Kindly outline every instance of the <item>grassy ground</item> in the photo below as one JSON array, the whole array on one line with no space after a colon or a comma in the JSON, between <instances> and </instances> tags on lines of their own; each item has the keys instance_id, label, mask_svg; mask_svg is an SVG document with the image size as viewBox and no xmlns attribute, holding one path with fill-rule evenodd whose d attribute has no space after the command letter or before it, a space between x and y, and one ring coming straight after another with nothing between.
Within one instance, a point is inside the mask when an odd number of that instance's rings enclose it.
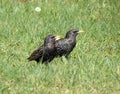
<instances>
[{"instance_id":1,"label":"grassy ground","mask_svg":"<svg viewBox=\"0 0 120 94\"><path fill-rule=\"evenodd\" d=\"M17 0L1 0L0 3L0 65L0 94L120 94L120 1L118 0L56 0L29 0L25 2L21 2ZM84 29L85 33L78 35L76 48L74 50L71 54L69 60L64 62L59 58L55 58L51 63L46 66L42 64L37 64L33 61L28 63L27 58L33 50L43 43L44 37L49 34L56 34L64 36L66 32L72 28L79 29ZM41 11L36 13L35 9L36 7L40 7Z\"/></svg>"}]
</instances>

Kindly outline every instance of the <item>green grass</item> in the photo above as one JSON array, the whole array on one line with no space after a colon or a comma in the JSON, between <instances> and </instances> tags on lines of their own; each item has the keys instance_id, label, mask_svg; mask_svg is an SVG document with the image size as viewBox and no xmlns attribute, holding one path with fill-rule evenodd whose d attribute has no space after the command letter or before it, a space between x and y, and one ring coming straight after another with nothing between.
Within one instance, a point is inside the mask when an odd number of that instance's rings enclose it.
<instances>
[{"instance_id":1,"label":"green grass","mask_svg":"<svg viewBox=\"0 0 120 94\"><path fill-rule=\"evenodd\" d=\"M1 0L0 3L0 65L0 94L120 94L120 1L118 0L56 0L27 0L30 2L20 2L16 0ZM67 62L63 62L60 58L56 58L47 66L43 64L37 64L33 61L28 63L27 58L33 50L43 43L45 36L49 34L54 34L59 35L64 37L65 33L72 28L77 29L81 29L86 32L79 35L78 34L76 47L71 54ZM34 9L37 7L41 7L41 12L37 13Z\"/></svg>"}]
</instances>

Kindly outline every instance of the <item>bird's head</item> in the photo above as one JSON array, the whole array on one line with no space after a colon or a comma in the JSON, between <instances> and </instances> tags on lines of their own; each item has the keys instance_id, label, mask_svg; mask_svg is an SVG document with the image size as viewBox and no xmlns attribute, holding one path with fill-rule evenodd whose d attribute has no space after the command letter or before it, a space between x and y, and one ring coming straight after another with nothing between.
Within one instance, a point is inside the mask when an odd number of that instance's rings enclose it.
<instances>
[{"instance_id":1,"label":"bird's head","mask_svg":"<svg viewBox=\"0 0 120 94\"><path fill-rule=\"evenodd\" d=\"M45 44L50 43L54 43L55 41L60 39L60 36L52 35L48 35L45 39L45 43L44 41Z\"/></svg>"},{"instance_id":2,"label":"bird's head","mask_svg":"<svg viewBox=\"0 0 120 94\"><path fill-rule=\"evenodd\" d=\"M82 30L78 30L72 29L74 30L69 30L66 34L65 38L75 37L80 33L85 31Z\"/></svg>"}]
</instances>

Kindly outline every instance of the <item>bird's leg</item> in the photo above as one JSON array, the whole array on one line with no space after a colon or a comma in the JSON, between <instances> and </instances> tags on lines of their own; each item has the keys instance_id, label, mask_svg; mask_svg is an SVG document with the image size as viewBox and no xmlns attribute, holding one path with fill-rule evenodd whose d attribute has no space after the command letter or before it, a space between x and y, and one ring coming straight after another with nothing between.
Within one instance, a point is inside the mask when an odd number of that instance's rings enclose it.
<instances>
[{"instance_id":1,"label":"bird's leg","mask_svg":"<svg viewBox=\"0 0 120 94\"><path fill-rule=\"evenodd\" d=\"M68 61L66 57L64 56L62 56L61 60L62 58L62 62L67 63Z\"/></svg>"},{"instance_id":2,"label":"bird's leg","mask_svg":"<svg viewBox=\"0 0 120 94\"><path fill-rule=\"evenodd\" d=\"M46 62L44 62L44 64L47 66L48 65L48 62L47 61ZM43 64L43 63L42 63Z\"/></svg>"},{"instance_id":3,"label":"bird's leg","mask_svg":"<svg viewBox=\"0 0 120 94\"><path fill-rule=\"evenodd\" d=\"M35 60L38 64L39 62L39 58Z\"/></svg>"},{"instance_id":4,"label":"bird's leg","mask_svg":"<svg viewBox=\"0 0 120 94\"><path fill-rule=\"evenodd\" d=\"M70 56L68 55L64 56L67 58L65 59L69 59Z\"/></svg>"},{"instance_id":5,"label":"bird's leg","mask_svg":"<svg viewBox=\"0 0 120 94\"><path fill-rule=\"evenodd\" d=\"M55 58L52 58L47 61L50 62Z\"/></svg>"}]
</instances>

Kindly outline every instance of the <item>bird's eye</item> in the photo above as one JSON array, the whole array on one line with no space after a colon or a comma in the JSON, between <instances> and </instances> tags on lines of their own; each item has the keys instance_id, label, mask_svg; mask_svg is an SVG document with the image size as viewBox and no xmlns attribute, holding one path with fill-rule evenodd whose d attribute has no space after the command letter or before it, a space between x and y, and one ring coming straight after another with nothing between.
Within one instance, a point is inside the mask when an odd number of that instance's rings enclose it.
<instances>
[{"instance_id":1,"label":"bird's eye","mask_svg":"<svg viewBox=\"0 0 120 94\"><path fill-rule=\"evenodd\" d=\"M55 36L50 37L53 38L55 38Z\"/></svg>"},{"instance_id":2,"label":"bird's eye","mask_svg":"<svg viewBox=\"0 0 120 94\"><path fill-rule=\"evenodd\" d=\"M73 33L76 33L78 31L73 31Z\"/></svg>"}]
</instances>

